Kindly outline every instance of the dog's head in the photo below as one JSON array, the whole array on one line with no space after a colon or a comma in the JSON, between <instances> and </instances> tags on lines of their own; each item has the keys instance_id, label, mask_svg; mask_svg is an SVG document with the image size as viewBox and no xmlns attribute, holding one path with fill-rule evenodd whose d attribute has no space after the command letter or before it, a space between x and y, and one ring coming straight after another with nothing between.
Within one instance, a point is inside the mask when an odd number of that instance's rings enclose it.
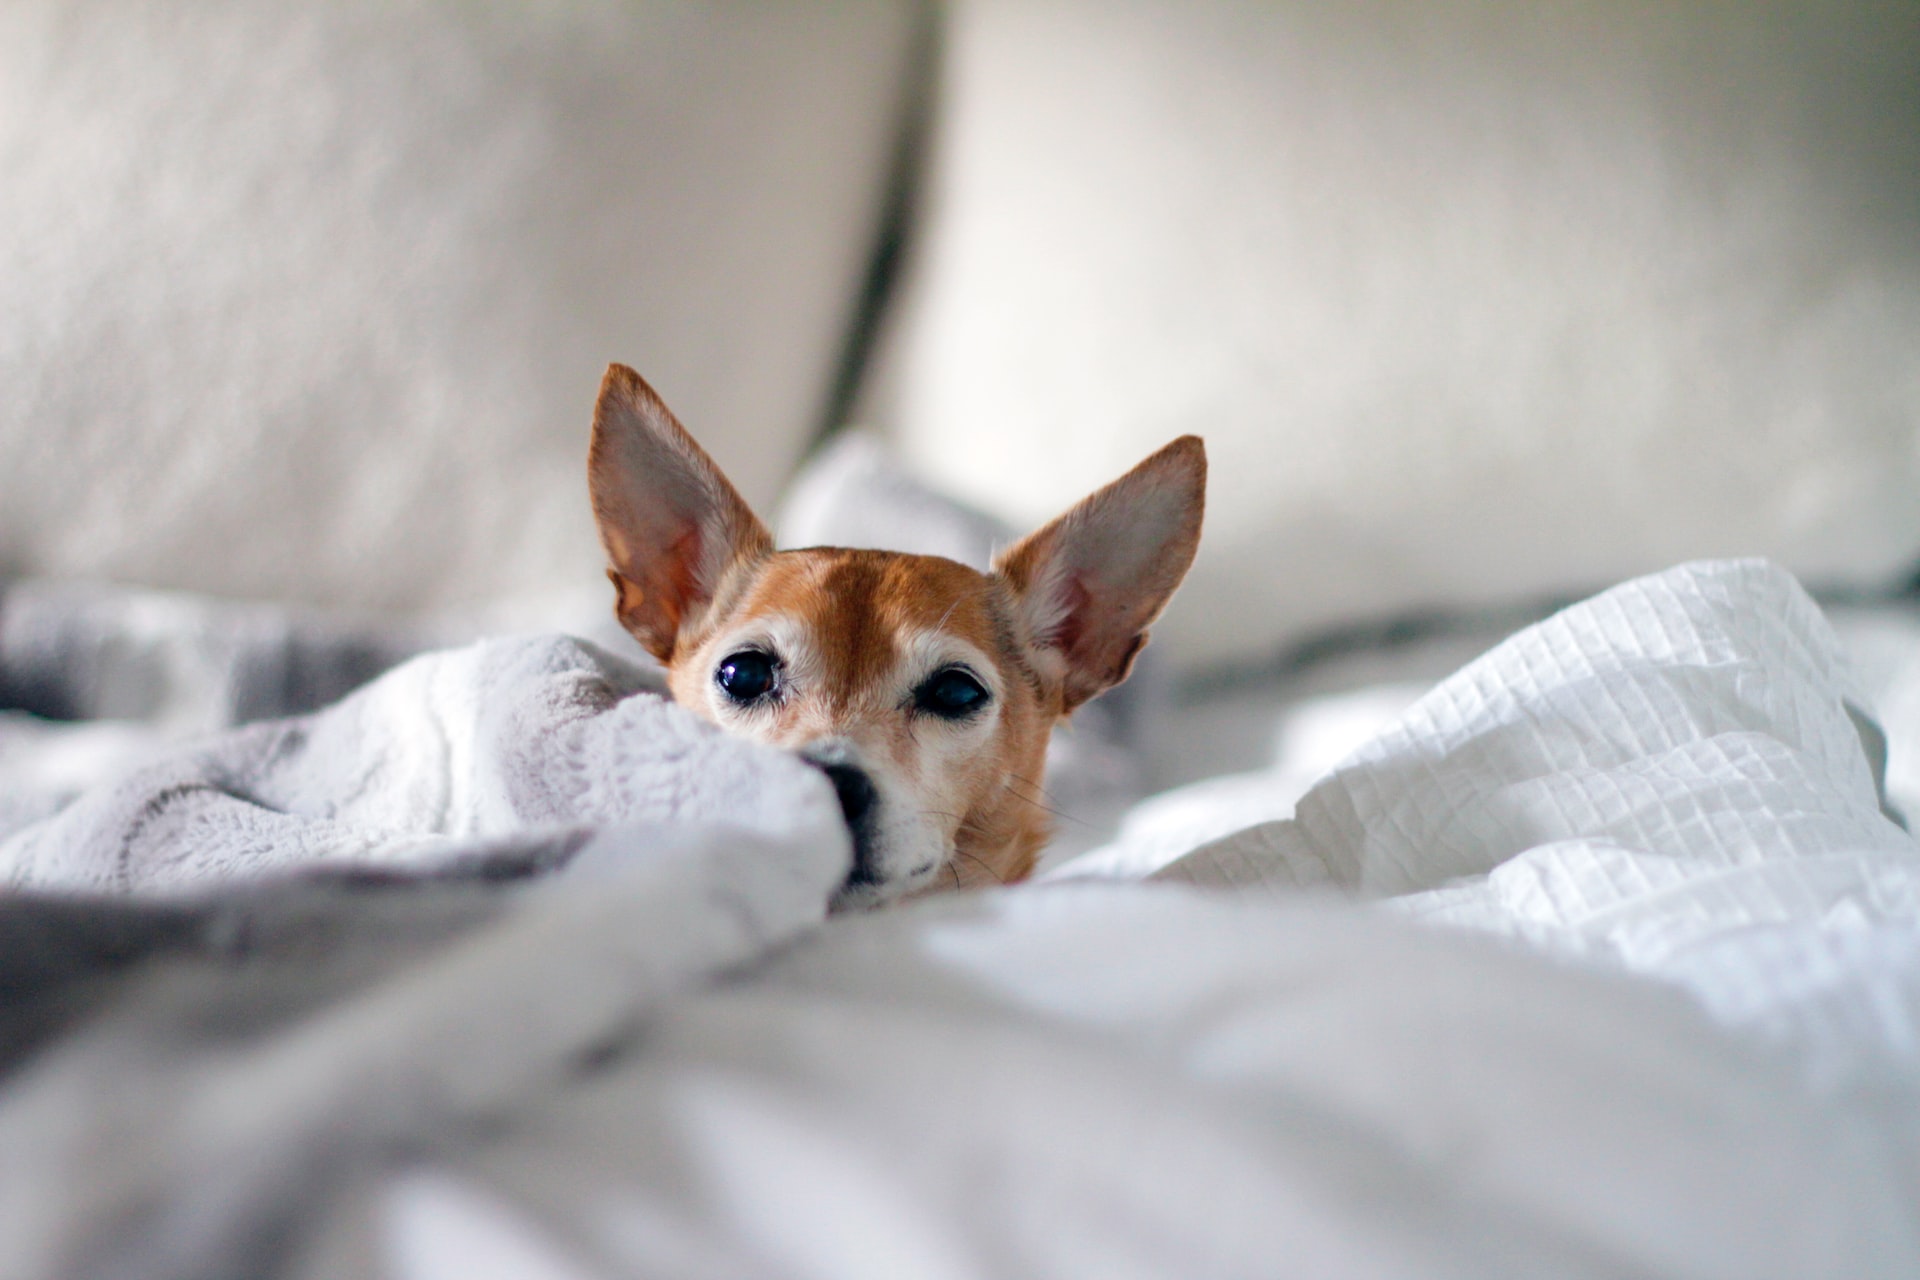
<instances>
[{"instance_id":1,"label":"dog's head","mask_svg":"<svg viewBox=\"0 0 1920 1280\"><path fill-rule=\"evenodd\" d=\"M855 865L837 905L869 906L919 890L1016 880L1028 874L1050 828L1040 784L1049 732L1063 715L1126 677L1148 631L1193 560L1200 535L1206 464L1201 440L1182 436L1051 523L998 554L988 574L939 557L832 548L775 551L767 529L645 382L617 364L606 373L596 411L588 467L593 508L610 561L619 621L666 667L676 701L726 729L794 751L823 770L836 788L855 846Z\"/></svg>"}]
</instances>

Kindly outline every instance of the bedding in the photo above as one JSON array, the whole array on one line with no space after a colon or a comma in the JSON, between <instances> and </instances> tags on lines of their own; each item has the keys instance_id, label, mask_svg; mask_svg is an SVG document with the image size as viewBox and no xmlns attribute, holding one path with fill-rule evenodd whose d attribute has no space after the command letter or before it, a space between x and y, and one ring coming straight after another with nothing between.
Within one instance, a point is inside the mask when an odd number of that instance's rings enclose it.
<instances>
[{"instance_id":1,"label":"bedding","mask_svg":"<svg viewBox=\"0 0 1920 1280\"><path fill-rule=\"evenodd\" d=\"M604 749L571 751L570 785L630 777L639 758L692 786L740 747L748 785L641 814L610 800L521 802L458 822L470 842L359 844L265 877L169 879L118 897L14 892L0 904L0 1248L23 1276L394 1275L981 1275L1414 1274L1911 1275L1920 1256L1920 849L1887 811L1877 728L1833 630L1789 574L1758 561L1693 564L1612 590L1518 634L1419 697L1281 813L1190 798L1186 825L1164 821L1154 858L1087 857L1032 885L823 920L845 853L826 791L794 763L696 732L645 693L646 677L578 642L527 638L423 656L316 715L200 739L15 835L6 847L84 851L125 829L94 818L191 764L268 759L261 737L305 724L307 742L277 767L299 775L336 742L401 737L436 689L494 707L465 726L482 761L530 727ZM374 812L350 769L309 772L281 820ZM388 831L421 823L404 805L386 809Z\"/></svg>"},{"instance_id":2,"label":"bedding","mask_svg":"<svg viewBox=\"0 0 1920 1280\"><path fill-rule=\"evenodd\" d=\"M186 744L0 841L0 881L17 888L175 892L274 872L345 865L405 870L522 846L535 858L570 835L609 825L651 825L671 829L720 823L750 835L844 842L837 806L822 775L790 755L729 738L667 700L654 670L626 664L584 642L558 636L492 640L416 657L332 706L307 716L262 722Z\"/></svg>"}]
</instances>

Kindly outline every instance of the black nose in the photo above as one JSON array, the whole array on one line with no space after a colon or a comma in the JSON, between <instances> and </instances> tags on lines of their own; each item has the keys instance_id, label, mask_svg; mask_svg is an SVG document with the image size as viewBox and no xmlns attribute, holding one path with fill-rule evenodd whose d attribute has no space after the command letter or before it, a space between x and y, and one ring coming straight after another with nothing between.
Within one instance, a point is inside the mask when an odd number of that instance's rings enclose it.
<instances>
[{"instance_id":1,"label":"black nose","mask_svg":"<svg viewBox=\"0 0 1920 1280\"><path fill-rule=\"evenodd\" d=\"M869 776L858 767L842 763L821 766L835 788L844 817L850 827L859 827L872 807L877 793Z\"/></svg>"},{"instance_id":2,"label":"black nose","mask_svg":"<svg viewBox=\"0 0 1920 1280\"><path fill-rule=\"evenodd\" d=\"M854 864L848 883L855 885L873 883L877 880L871 858L870 818L877 798L877 792L869 775L857 766L840 763L818 765L833 784L847 825L854 842Z\"/></svg>"}]
</instances>

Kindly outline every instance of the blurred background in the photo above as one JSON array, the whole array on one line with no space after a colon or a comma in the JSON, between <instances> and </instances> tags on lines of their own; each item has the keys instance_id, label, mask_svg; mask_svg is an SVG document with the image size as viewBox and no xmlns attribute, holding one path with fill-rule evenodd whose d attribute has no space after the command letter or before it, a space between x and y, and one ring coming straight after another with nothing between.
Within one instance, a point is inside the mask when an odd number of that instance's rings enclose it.
<instances>
[{"instance_id":1,"label":"blurred background","mask_svg":"<svg viewBox=\"0 0 1920 1280\"><path fill-rule=\"evenodd\" d=\"M1527 610L1694 556L1767 554L1833 592L1895 593L1920 565L1920 4L1812 0L1358 3L1027 0L769 2L365 0L294 3L12 0L0 14L0 575L18 584L108 582L367 617L571 626L608 610L581 472L596 381L612 359L641 369L757 507L770 514L807 457L850 422L876 438L894 487L957 500L1000 529L1035 524L1182 431L1205 435L1215 468L1202 559L1155 639L1161 665L1195 688L1275 666L1332 638L1417 620ZM876 527L875 541L914 542L915 511L843 483L810 528Z\"/></svg>"}]
</instances>

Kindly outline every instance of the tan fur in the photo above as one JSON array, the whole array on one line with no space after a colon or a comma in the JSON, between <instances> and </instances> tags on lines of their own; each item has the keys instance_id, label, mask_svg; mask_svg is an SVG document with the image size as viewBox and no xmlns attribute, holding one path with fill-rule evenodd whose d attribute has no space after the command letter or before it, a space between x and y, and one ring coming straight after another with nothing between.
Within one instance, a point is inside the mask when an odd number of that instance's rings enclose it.
<instances>
[{"instance_id":1,"label":"tan fur","mask_svg":"<svg viewBox=\"0 0 1920 1280\"><path fill-rule=\"evenodd\" d=\"M885 758L952 817L954 857L946 882L1011 882L1027 875L1050 830L1039 788L1049 730L1061 713L1059 691L1034 678L1011 639L1014 602L1002 583L948 559L872 551L819 548L773 553L757 563L752 584L726 613L708 618L670 670L670 687L681 704L706 712L711 669L726 655L724 639L755 617L780 617L835 642L819 647L823 666L815 695L780 706L753 734L761 740L797 749L824 737L846 738L868 759ZM898 656L893 637L907 631L937 629L963 639L995 661L1002 678L1001 712L989 744L942 780L923 777L920 737L900 707L901 691L885 681Z\"/></svg>"},{"instance_id":2,"label":"tan fur","mask_svg":"<svg viewBox=\"0 0 1920 1280\"><path fill-rule=\"evenodd\" d=\"M844 893L842 905L867 905L907 894L1017 880L1029 874L1051 828L1041 780L1051 727L1076 706L1125 677L1154 620L1191 562L1200 532L1206 459L1199 439L1185 436L1000 556L989 574L937 557L834 548L774 551L765 529L639 375L616 364L603 382L589 457L590 485L623 624L666 665L675 700L723 727L813 756L855 763L874 777L886 816L877 887ZM957 722L915 708L917 684L958 663L978 675L992 696L981 713ZM743 708L714 683L720 664L743 649L779 655L782 693Z\"/></svg>"}]
</instances>

